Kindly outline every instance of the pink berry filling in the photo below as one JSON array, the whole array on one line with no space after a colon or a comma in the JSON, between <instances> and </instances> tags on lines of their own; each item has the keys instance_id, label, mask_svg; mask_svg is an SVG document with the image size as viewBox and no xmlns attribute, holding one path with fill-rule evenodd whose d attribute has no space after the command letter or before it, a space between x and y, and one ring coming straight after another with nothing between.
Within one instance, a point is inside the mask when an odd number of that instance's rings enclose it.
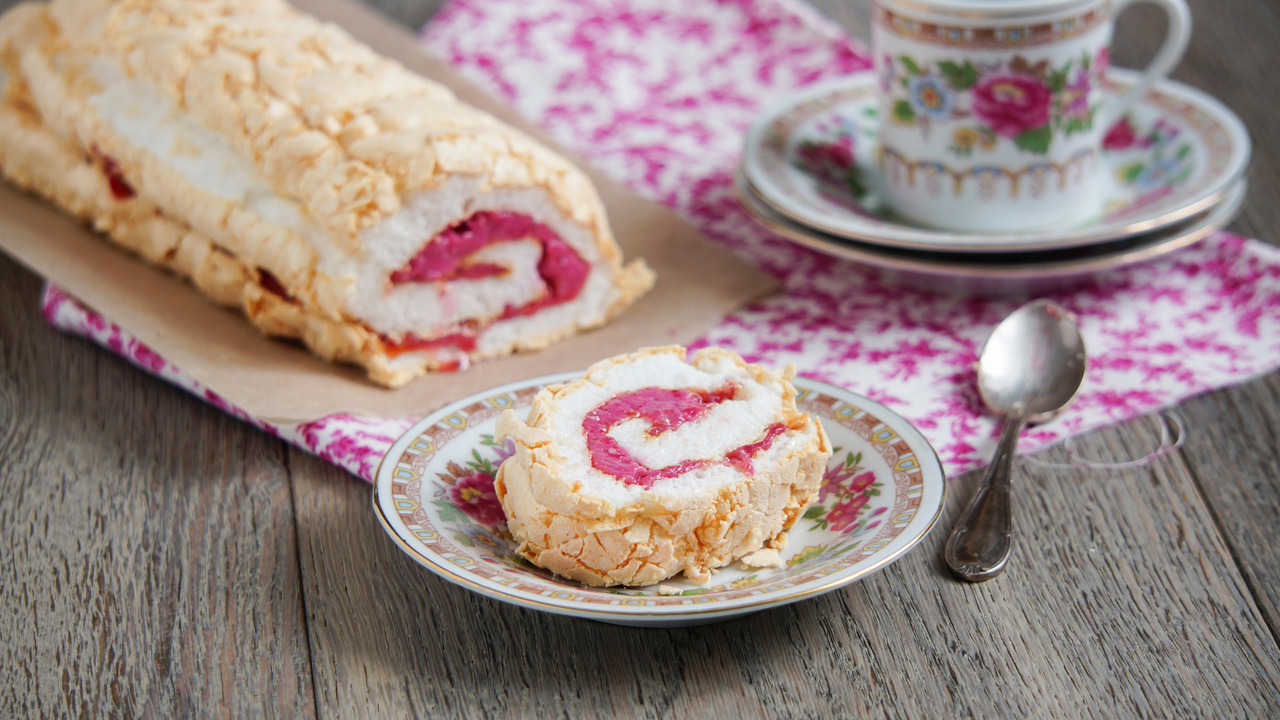
<instances>
[{"instance_id":1,"label":"pink berry filling","mask_svg":"<svg viewBox=\"0 0 1280 720\"><path fill-rule=\"evenodd\" d=\"M647 489L659 480L677 476L712 463L708 460L686 460L661 468L649 468L638 461L607 432L615 426L629 419L640 418L651 423L646 434L656 437L702 417L712 406L733 398L738 387L731 383L715 390L669 389L651 387L621 394L603 403L584 417L583 428L593 467L630 485L638 485ZM753 471L752 459L759 453L767 450L781 433L788 429L784 423L769 425L762 440L734 449L726 454L723 461L750 475Z\"/></svg>"},{"instance_id":2,"label":"pink berry filling","mask_svg":"<svg viewBox=\"0 0 1280 720\"><path fill-rule=\"evenodd\" d=\"M489 245L533 238L542 245L542 253L537 267L546 289L541 296L521 306L508 305L495 321L533 314L547 307L570 301L579 294L590 271L590 264L552 229L525 214L505 211L481 211L441 232L403 267L390 275L392 284L415 282L444 282L504 275L508 268L491 263L467 263L468 258ZM410 334L398 341L382 338L387 355L393 356L406 352L450 346L466 351L474 350L483 327L478 323L467 323L457 331L432 338L421 338Z\"/></svg>"},{"instance_id":3,"label":"pink berry filling","mask_svg":"<svg viewBox=\"0 0 1280 720\"><path fill-rule=\"evenodd\" d=\"M116 200L127 200L136 196L135 191L124 178L117 161L113 158L101 153L97 146L93 145L91 149L91 154L101 161L102 169L108 180L111 193Z\"/></svg>"}]
</instances>

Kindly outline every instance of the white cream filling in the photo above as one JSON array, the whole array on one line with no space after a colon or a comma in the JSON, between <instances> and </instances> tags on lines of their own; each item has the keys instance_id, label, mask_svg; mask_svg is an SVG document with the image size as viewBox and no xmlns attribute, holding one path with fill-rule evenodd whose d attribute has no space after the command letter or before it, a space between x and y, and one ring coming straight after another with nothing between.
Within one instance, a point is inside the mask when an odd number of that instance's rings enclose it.
<instances>
[{"instance_id":1,"label":"white cream filling","mask_svg":"<svg viewBox=\"0 0 1280 720\"><path fill-rule=\"evenodd\" d=\"M761 384L729 362L703 360L698 368L669 355L647 355L634 362L589 374L590 383L568 394L557 404L551 432L556 445L564 449L565 468L571 477L582 479L590 494L622 507L636 501L646 492L666 495L713 494L725 486L746 479L739 468L719 461L730 451L761 440L780 415L783 400L779 383ZM711 460L708 464L681 475L656 482L650 490L627 484L593 467L582 424L587 414L608 400L620 394L649 387L717 390L732 380L739 388L734 400L718 403L701 418L656 437L647 436L648 422L634 419L615 426L610 434L637 460L649 468L665 467L686 460ZM775 465L783 458L810 442L816 431L811 428L803 432L781 434L770 447L752 458L756 473Z\"/></svg>"},{"instance_id":2,"label":"white cream filling","mask_svg":"<svg viewBox=\"0 0 1280 720\"><path fill-rule=\"evenodd\" d=\"M482 353L500 352L520 340L550 334L568 326L595 323L615 297L611 274L603 265L592 232L563 215L543 188L483 188L479 177L452 176L435 188L408 195L400 211L362 233L360 254L352 254L312 222L298 201L278 194L247 155L221 134L213 132L150 84L127 76L112 59L95 58L90 72L102 89L88 98L90 107L123 139L150 154L182 176L195 189L250 211L263 221L304 236L318 254L317 272L337 280L346 288L346 313L382 335L429 338L450 332L467 320L491 321L511 306L522 306L539 298L546 288L536 269L541 247L535 242L506 242L486 248L471 261L495 262L511 269L507 275L442 282L392 284L389 278L441 231L481 210L519 211L552 228L593 267L580 295L571 301L492 325L482 334L478 349ZM414 365L425 355L456 358L458 351L445 348L405 353L394 359L397 365Z\"/></svg>"},{"instance_id":3,"label":"white cream filling","mask_svg":"<svg viewBox=\"0 0 1280 720\"><path fill-rule=\"evenodd\" d=\"M528 339L543 337L567 327L583 326L599 322L616 295L611 271L605 265L596 265L592 269L578 295L571 301L543 308L531 315L516 316L489 326L479 338L478 351L483 354L496 353Z\"/></svg>"}]
</instances>

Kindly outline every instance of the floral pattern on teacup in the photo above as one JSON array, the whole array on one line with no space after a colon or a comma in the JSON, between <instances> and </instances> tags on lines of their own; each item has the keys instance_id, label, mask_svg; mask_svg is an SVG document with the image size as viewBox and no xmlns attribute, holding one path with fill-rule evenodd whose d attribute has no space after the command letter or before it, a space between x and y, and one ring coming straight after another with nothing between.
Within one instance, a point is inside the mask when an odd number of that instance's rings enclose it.
<instances>
[{"instance_id":1,"label":"floral pattern on teacup","mask_svg":"<svg viewBox=\"0 0 1280 720\"><path fill-rule=\"evenodd\" d=\"M1030 155L1024 169L1000 163L986 153L1001 139L962 124L939 138L938 146L953 145L958 156L967 151L974 158L964 163L927 163L902 156L881 146L882 123L878 113L884 76L863 75L817 87L765 118L757 141L745 149L743 163L751 183L791 216L811 218L817 227L856 238L912 235L911 242L936 243L929 232L907 226L889 211L882 195L889 182L906 182L912 173L934 193L958 192L978 183L977 201L1001 196L1009 178L1018 178L1017 191L1029 194L1051 182L1074 182L1079 170L1092 161L1099 174L1085 178L1092 182L1103 181L1103 206L1081 225L1095 233L1114 227L1120 233L1127 223L1154 221L1189 204L1202 202L1236 175L1248 154L1248 141L1243 129L1207 98L1176 84L1161 85L1151 93L1121 121L1100 134L1101 153L1069 155L1063 164ZM868 192L861 197L817 178L797 157L800 144L832 142L836 128L856 126L853 156ZM1159 191L1139 191L1136 175L1128 184L1116 172L1123 167L1154 160L1159 137L1177 133L1177 142L1165 152L1165 169L1169 169L1169 152L1180 153L1181 171L1163 174ZM1100 89L1113 97L1132 85L1133 73L1112 73ZM1094 68L1110 64L1105 52L1095 56ZM1152 172L1141 177L1155 181L1158 173Z\"/></svg>"},{"instance_id":2,"label":"floral pattern on teacup","mask_svg":"<svg viewBox=\"0 0 1280 720\"><path fill-rule=\"evenodd\" d=\"M1141 210L1165 198L1191 182L1201 169L1193 143L1171 118L1144 114L1140 119L1130 113L1117 122L1103 135L1102 148L1108 171L1126 192L1124 202L1111 202L1106 209L1107 218ZM866 154L876 152L875 140L863 126L875 119L874 109L858 105L832 103L836 106L796 131L798 137L789 156L792 165L818 182L824 197L861 215L878 218L872 209L859 203L867 198L873 170L868 170ZM939 194L964 182L978 182L981 201L998 198L997 183L1003 179L1016 179L1016 190L1037 198L1052 181L1077 179L1081 168L1092 156L1092 151L1083 150L1062 163L1039 161L1019 171L988 162L970 169L949 168L933 163L914 162L889 150L880 150L885 173L916 173L917 179ZM991 151L1001 138L992 127L963 125L952 132L950 150L958 156L967 157ZM1045 68L1019 68L1034 73Z\"/></svg>"},{"instance_id":3,"label":"floral pattern on teacup","mask_svg":"<svg viewBox=\"0 0 1280 720\"><path fill-rule=\"evenodd\" d=\"M948 150L958 157L970 157L975 150L993 152L1001 139L1011 141L1018 150L1038 155L1047 155L1056 135L1066 137L1092 129L1097 107L1095 90L1109 62L1109 51L1104 47L1096 56L1087 51L1058 67L1050 67L1047 59L1034 63L1017 54L1007 62L978 63L968 60L944 60L933 63L923 63L906 54L881 58L882 88L899 96L889 107L892 123L917 126L927 139L936 123L953 122L962 125L951 132L953 141Z\"/></svg>"}]
</instances>

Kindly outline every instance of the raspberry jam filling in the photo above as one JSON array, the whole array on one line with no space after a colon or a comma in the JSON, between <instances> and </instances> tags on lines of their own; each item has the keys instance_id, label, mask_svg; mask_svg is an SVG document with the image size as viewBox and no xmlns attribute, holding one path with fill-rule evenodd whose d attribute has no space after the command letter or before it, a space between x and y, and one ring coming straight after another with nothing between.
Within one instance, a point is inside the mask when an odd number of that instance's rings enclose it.
<instances>
[{"instance_id":1,"label":"raspberry jam filling","mask_svg":"<svg viewBox=\"0 0 1280 720\"><path fill-rule=\"evenodd\" d=\"M95 144L91 148L91 154L98 159L107 178L112 195L118 200L125 200L133 198L136 194L134 190L125 180L116 160L100 152Z\"/></svg>"},{"instance_id":2,"label":"raspberry jam filling","mask_svg":"<svg viewBox=\"0 0 1280 720\"><path fill-rule=\"evenodd\" d=\"M543 248L537 269L546 289L542 295L523 305L508 305L494 321L531 315L547 307L570 301L579 294L590 271L590 265L551 228L522 213L503 211L481 211L441 232L403 267L390 275L392 284L416 282L446 282L463 279L478 279L505 275L509 268L493 263L467 262L468 258L488 246L496 243L535 239ZM433 338L421 338L410 334L398 341L382 338L387 355L394 356L407 352L450 346L465 351L474 351L481 328L477 323L471 323L454 332Z\"/></svg>"},{"instance_id":3,"label":"raspberry jam filling","mask_svg":"<svg viewBox=\"0 0 1280 720\"><path fill-rule=\"evenodd\" d=\"M647 388L621 394L603 403L584 417L583 428L593 467L630 485L638 485L647 489L659 480L678 476L695 469L711 464L711 460L686 460L660 468L649 468L638 461L608 433L615 426L627 420L638 418L649 422L648 435L656 437L702 417L713 406L733 398L738 387L731 383L715 390ZM762 440L729 451L722 461L748 474L753 472L752 458L770 447L787 426L778 422L768 427Z\"/></svg>"},{"instance_id":4,"label":"raspberry jam filling","mask_svg":"<svg viewBox=\"0 0 1280 720\"><path fill-rule=\"evenodd\" d=\"M259 266L258 270L260 286L265 290L282 298L290 302L297 302L295 298L290 294L276 276Z\"/></svg>"}]
</instances>

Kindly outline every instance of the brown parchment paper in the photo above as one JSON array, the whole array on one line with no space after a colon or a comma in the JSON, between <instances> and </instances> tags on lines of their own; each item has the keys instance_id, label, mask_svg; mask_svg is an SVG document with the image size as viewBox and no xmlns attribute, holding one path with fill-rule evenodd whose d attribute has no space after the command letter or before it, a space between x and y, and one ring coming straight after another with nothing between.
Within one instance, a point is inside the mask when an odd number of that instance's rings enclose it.
<instances>
[{"instance_id":1,"label":"brown parchment paper","mask_svg":"<svg viewBox=\"0 0 1280 720\"><path fill-rule=\"evenodd\" d=\"M0 186L0 248L112 320L225 399L257 418L275 422L300 422L340 412L389 417L424 414L444 404L495 385L554 372L584 368L596 360L644 346L690 342L735 307L773 291L775 281L714 244L661 205L641 199L558 146L541 132L420 49L413 35L354 0L294 0L300 9L341 25L358 38L410 68L451 87L464 101L491 113L571 157L588 172L603 197L614 230L627 258L643 257L658 275L654 289L609 325L532 354L517 355L478 364L463 372L428 375L398 390L387 390L365 381L362 371L321 361L297 344L265 338L238 312L215 305L190 285L119 249L40 200Z\"/></svg>"}]
</instances>

